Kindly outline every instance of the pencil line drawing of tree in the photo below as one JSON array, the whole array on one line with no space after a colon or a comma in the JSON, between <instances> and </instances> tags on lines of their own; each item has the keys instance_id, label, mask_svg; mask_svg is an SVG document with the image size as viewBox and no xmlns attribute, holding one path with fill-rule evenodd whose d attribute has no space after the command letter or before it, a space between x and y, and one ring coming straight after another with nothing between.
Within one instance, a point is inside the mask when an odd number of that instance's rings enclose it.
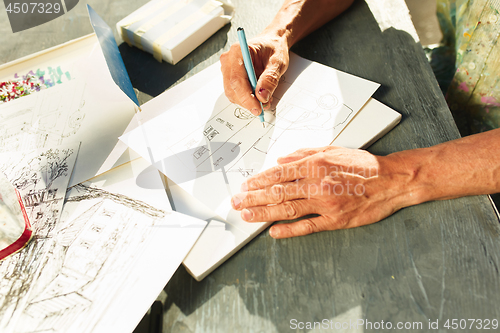
<instances>
[{"instance_id":1,"label":"pencil line drawing of tree","mask_svg":"<svg viewBox=\"0 0 500 333\"><path fill-rule=\"evenodd\" d=\"M55 180L63 175L66 176L69 169L67 162L68 158L73 154L73 149L65 149L60 151L59 149L50 149L39 156L44 159L45 159L46 163L41 167L41 172L45 179L46 189L50 188Z\"/></svg>"}]
</instances>

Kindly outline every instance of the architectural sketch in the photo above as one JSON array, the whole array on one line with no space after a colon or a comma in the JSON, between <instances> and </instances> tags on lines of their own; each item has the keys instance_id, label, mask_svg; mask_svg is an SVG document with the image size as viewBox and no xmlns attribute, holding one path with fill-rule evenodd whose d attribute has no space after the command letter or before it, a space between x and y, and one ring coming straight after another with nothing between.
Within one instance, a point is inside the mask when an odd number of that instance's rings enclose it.
<instances>
[{"instance_id":1,"label":"architectural sketch","mask_svg":"<svg viewBox=\"0 0 500 333\"><path fill-rule=\"evenodd\" d=\"M48 240L54 236L54 230L57 228L66 190L76 158L78 146L61 148L53 148L41 151L25 152L23 154L11 153L0 154L0 169L20 192L25 204L25 209L33 229L34 236L26 248L0 262L0 275L4 278L0 279L0 328L2 332L11 330L17 318L23 310L24 304L38 272L43 265L45 255L48 249Z\"/></svg>"},{"instance_id":2,"label":"architectural sketch","mask_svg":"<svg viewBox=\"0 0 500 333\"><path fill-rule=\"evenodd\" d=\"M151 234L157 231L151 226L170 213L124 196L93 187L78 185L72 189L66 205L82 204L89 206L80 214L66 222L59 228L50 245L50 254L44 262L43 268L38 276L25 308L18 322L15 332L35 332L39 330L58 332L67 332L75 328L95 324L100 316L98 309L106 306L111 301L104 297L99 305L98 293L111 294L118 291L119 286L117 282L123 278L115 274L132 263L141 252L141 247Z\"/></svg>"},{"instance_id":3,"label":"architectural sketch","mask_svg":"<svg viewBox=\"0 0 500 333\"><path fill-rule=\"evenodd\" d=\"M65 138L69 138L77 133L85 119L85 101L83 97L85 84L82 80L74 79L61 85L57 85L53 87L8 103L0 105L0 152L34 149L62 144Z\"/></svg>"},{"instance_id":4,"label":"architectural sketch","mask_svg":"<svg viewBox=\"0 0 500 333\"><path fill-rule=\"evenodd\" d=\"M290 138L304 135L304 131L323 131L332 138L337 127L342 127L355 115L353 109L344 103L339 102L339 98L334 93L327 93L319 95L301 88L293 87L290 82L283 81L280 88L286 92L286 96L280 95L274 97L273 104L270 111L265 111L266 127L262 128L258 119L247 110L229 102L223 98L219 98L220 111L212 115L201 130L204 137L192 154L193 159L187 154L183 154L187 146L192 146L194 138L192 133L187 135L176 143L167 148L177 153L175 163L183 163L179 170L190 170L202 173L211 172L238 172L246 177L252 176L253 170L260 170L267 155L279 140L286 141ZM252 133L251 140L247 134ZM249 160L253 165L248 167Z\"/></svg>"},{"instance_id":5,"label":"architectural sketch","mask_svg":"<svg viewBox=\"0 0 500 333\"><path fill-rule=\"evenodd\" d=\"M0 307L0 332L108 332L111 327L121 332L131 332L161 289L172 275L203 230L206 222L171 211L166 194L163 189L150 191L150 195L157 197L163 191L164 201L160 206L151 203L146 195L142 200L121 192L139 193L134 176L130 176L130 170L124 166L116 171L110 171L107 178L115 187L114 191L86 182L68 189L61 217L45 235L43 249L31 260L37 269L27 272L23 292L12 293L13 287L19 278L15 266L11 281L0 281L0 286L16 305L15 311L7 312L5 300ZM157 172L153 170L154 180L161 181ZM124 298L131 302L124 304ZM28 254L33 249L25 249ZM0 273L4 267L0 264Z\"/></svg>"},{"instance_id":6,"label":"architectural sketch","mask_svg":"<svg viewBox=\"0 0 500 333\"><path fill-rule=\"evenodd\" d=\"M135 114L134 103L117 87L111 76L96 36L76 40L51 51L48 57L32 57L23 61L21 65L13 67L4 67L0 72L1 81L12 79L12 72L18 71L20 77L26 73L43 79L43 84L51 88L43 89L5 103L0 103L0 152L39 149L76 143L81 143L80 156L74 168L71 186L87 180L106 170L100 169L117 143L119 137Z\"/></svg>"}]
</instances>

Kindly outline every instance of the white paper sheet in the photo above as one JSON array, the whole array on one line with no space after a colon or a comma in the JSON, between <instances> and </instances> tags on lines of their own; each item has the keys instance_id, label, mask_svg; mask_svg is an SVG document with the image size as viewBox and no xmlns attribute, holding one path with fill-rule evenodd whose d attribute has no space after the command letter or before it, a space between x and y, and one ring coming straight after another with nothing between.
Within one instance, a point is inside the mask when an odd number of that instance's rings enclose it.
<instances>
[{"instance_id":1,"label":"white paper sheet","mask_svg":"<svg viewBox=\"0 0 500 333\"><path fill-rule=\"evenodd\" d=\"M34 149L76 142L82 142L78 158L70 185L74 185L94 177L98 172L106 159L135 113L134 105L116 85L112 79L97 40L94 35L55 49L41 56L17 62L13 65L6 64L0 67L0 81L11 80L31 73L38 74L44 73L45 81L51 87L6 103L0 103L0 152L17 151L23 149Z\"/></svg>"},{"instance_id":2,"label":"white paper sheet","mask_svg":"<svg viewBox=\"0 0 500 333\"><path fill-rule=\"evenodd\" d=\"M132 332L157 296L173 274L206 226L207 222L172 211L157 170L153 168L143 159L138 159L72 188L68 193L61 220L50 243L50 255L45 258L17 321L14 332L27 332L43 330L54 332Z\"/></svg>"},{"instance_id":3,"label":"white paper sheet","mask_svg":"<svg viewBox=\"0 0 500 333\"><path fill-rule=\"evenodd\" d=\"M266 128L246 110L228 101L223 92L222 78L220 74L214 77L202 88L196 91L188 98L119 138L181 187L229 222L245 232L251 233L262 227L262 223L249 224L241 220L239 213L231 209L229 198L239 191L241 183L248 177L276 164L276 159L300 148L329 145L370 97L379 85L304 59L292 54L289 67L274 95L275 112L265 112ZM186 81L182 88L190 89Z\"/></svg>"}]
</instances>

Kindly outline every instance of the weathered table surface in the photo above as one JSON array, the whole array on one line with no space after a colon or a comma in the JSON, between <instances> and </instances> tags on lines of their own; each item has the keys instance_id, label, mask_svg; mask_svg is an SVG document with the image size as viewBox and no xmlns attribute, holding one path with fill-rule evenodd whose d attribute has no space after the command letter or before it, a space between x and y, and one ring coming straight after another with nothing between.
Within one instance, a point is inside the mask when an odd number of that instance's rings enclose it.
<instances>
[{"instance_id":1,"label":"weathered table surface","mask_svg":"<svg viewBox=\"0 0 500 333\"><path fill-rule=\"evenodd\" d=\"M447 319L500 319L500 228L496 214L487 196L480 196L424 204L402 210L379 223L356 229L321 233L289 240L273 240L265 231L200 283L189 276L183 267L179 268L160 296L164 303L164 332L288 332L293 323L329 320L340 323L359 318L374 323L422 322L422 331L429 331L429 323L438 320L441 330ZM296 45L292 50L304 57L382 84L374 97L403 114L402 122L391 132L368 149L374 154L385 154L406 149L425 147L456 138L459 134L418 41L403 0L357 0L348 11ZM120 49L134 86L139 90L139 100L143 103L178 82L191 76L217 61L221 53L237 40L236 28L244 25L248 37L254 36L266 26L280 6L281 0L232 0L238 9L232 24L223 28L176 66L158 62L150 55L121 43ZM83 3L79 3L76 8L60 18L33 29L12 34L4 7L0 8L0 64L93 32ZM89 0L90 4L111 26L147 1L143 0L104 1Z\"/></svg>"}]
</instances>

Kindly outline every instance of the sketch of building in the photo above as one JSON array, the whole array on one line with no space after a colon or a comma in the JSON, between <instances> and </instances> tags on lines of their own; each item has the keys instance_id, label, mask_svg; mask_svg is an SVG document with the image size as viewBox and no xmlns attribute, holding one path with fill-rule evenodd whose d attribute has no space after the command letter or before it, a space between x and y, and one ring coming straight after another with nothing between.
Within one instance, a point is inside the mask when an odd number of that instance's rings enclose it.
<instances>
[{"instance_id":1,"label":"sketch of building","mask_svg":"<svg viewBox=\"0 0 500 333\"><path fill-rule=\"evenodd\" d=\"M110 277L114 269L132 259L134 255L128 248L140 252L140 242L148 237L147 233L156 232L151 227L156 219L164 217L167 213L140 202L134 202L132 206L127 205L131 199L95 188L79 186L75 197L70 197L68 202L78 203L87 200L97 202L84 212L68 222L58 231L53 240L50 251L52 255L48 256L38 277L25 309L22 314L15 331L24 332L35 332L41 330L60 332L66 332L86 313L95 311L95 291L110 293L114 287L110 285ZM92 316L87 319L91 324ZM115 251L118 246L120 251Z\"/></svg>"},{"instance_id":2,"label":"sketch of building","mask_svg":"<svg viewBox=\"0 0 500 333\"><path fill-rule=\"evenodd\" d=\"M87 182L77 185L66 191L78 150L77 147L54 148L25 154L0 153L0 171L4 172L22 194L35 236L26 248L0 262L0 333L52 332L109 332L109 326L116 327L119 332L131 332L158 293L175 271L205 227L206 222L171 211L165 190L148 190L146 196L135 193L146 193L136 183L135 176L130 176L130 170L123 166L106 174L113 175L113 187L119 182L118 191L110 191ZM149 172L147 177L151 181L161 181L157 172ZM136 161L129 164L139 165L144 170L149 166L146 162ZM130 297L135 300L124 306L122 297ZM158 194L163 195L165 200L158 200Z\"/></svg>"},{"instance_id":3,"label":"sketch of building","mask_svg":"<svg viewBox=\"0 0 500 333\"><path fill-rule=\"evenodd\" d=\"M23 154L7 153L0 154L0 170L5 173L10 180L22 195L28 217L32 226L34 237L26 248L0 262L0 275L4 278L0 279L0 328L2 332L13 327L15 320L22 310L37 273L42 266L49 241L58 224L60 215L63 206L65 192L76 158L78 146L70 148L59 148L44 150L40 152L27 152Z\"/></svg>"},{"instance_id":4,"label":"sketch of building","mask_svg":"<svg viewBox=\"0 0 500 333\"><path fill-rule=\"evenodd\" d=\"M122 304L117 296L130 293L130 284L139 283L141 279L152 280L147 271L159 271L154 263L146 267L142 266L150 260L157 261L169 253L164 250L179 251L168 255L172 258L162 259L167 265L171 259L177 264L170 268L172 275L205 226L204 221L196 220L192 228L186 228L181 224L188 219L191 223L196 219L160 208L120 193L108 191L88 183L75 186L68 190L63 217L55 232L47 241L46 254L40 265L35 279L31 281L30 291L24 298L24 304L11 331L20 333L37 332L103 332L106 325L102 326L103 316L111 310L112 314L105 317L107 321L117 320L117 314L132 310L133 317L142 316L147 307L142 307L138 312L134 303L126 305ZM147 282L135 288L150 288ZM135 178L130 178L127 185L135 184ZM160 279L160 288L167 282ZM136 326L129 327L130 331Z\"/></svg>"}]
</instances>

